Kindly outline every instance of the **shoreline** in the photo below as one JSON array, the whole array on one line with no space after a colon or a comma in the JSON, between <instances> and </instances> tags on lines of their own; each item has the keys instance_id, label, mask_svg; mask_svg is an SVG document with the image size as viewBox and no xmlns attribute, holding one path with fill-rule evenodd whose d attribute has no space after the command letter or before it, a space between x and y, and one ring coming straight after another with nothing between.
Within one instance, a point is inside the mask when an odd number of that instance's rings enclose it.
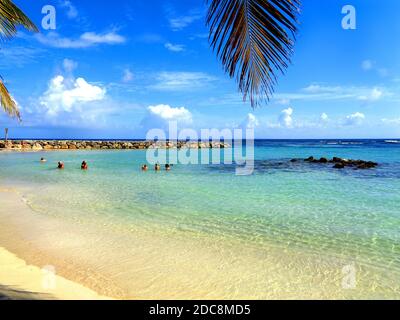
<instances>
[{"instance_id":1,"label":"shoreline","mask_svg":"<svg viewBox=\"0 0 400 320\"><path fill-rule=\"evenodd\" d=\"M65 273L63 267L59 273L60 268L53 267L53 263L57 265L57 260L48 259L44 256L40 249L32 247L31 241L23 234L18 229L23 223L25 215L21 210L31 210L26 205L23 199L16 189L3 187L0 186L0 198L5 206L7 213L3 211L0 217L2 222L0 227L0 301L3 300L114 300L115 298L108 295L99 293L96 288L90 288L81 281L71 277L73 273ZM8 202L13 203L12 208L12 212ZM23 213L22 215L15 215L16 212ZM12 239L11 243L3 239ZM3 225L4 219L8 225ZM11 237L20 234L15 238ZM36 223L40 223L39 219ZM80 271L76 269L75 272Z\"/></svg>"},{"instance_id":2,"label":"shoreline","mask_svg":"<svg viewBox=\"0 0 400 320\"><path fill-rule=\"evenodd\" d=\"M11 252L0 246L0 300L111 300L112 298L100 295L96 292L78 283L52 273L51 268L45 268L41 269L36 266L28 264Z\"/></svg>"}]
</instances>

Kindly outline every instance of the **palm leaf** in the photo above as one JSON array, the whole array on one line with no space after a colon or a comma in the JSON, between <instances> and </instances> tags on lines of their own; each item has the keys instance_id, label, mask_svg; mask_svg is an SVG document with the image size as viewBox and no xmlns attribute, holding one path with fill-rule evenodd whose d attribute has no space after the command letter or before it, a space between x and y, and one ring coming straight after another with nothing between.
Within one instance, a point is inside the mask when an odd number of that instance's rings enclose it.
<instances>
[{"instance_id":1,"label":"palm leaf","mask_svg":"<svg viewBox=\"0 0 400 320\"><path fill-rule=\"evenodd\" d=\"M20 113L18 109L17 103L15 101L11 96L4 83L3 80L0 80L0 104L3 109L7 114L20 120Z\"/></svg>"},{"instance_id":2,"label":"palm leaf","mask_svg":"<svg viewBox=\"0 0 400 320\"><path fill-rule=\"evenodd\" d=\"M10 0L0 0L0 39L4 40L5 39L9 39L15 36L17 32L17 27L21 26L32 32L38 32L37 28L31 20Z\"/></svg>"},{"instance_id":3,"label":"palm leaf","mask_svg":"<svg viewBox=\"0 0 400 320\"><path fill-rule=\"evenodd\" d=\"M210 28L210 38L211 47L215 50L225 69L231 78L236 77L245 102L249 95L252 108L258 106L261 102L268 101L273 92L273 88L277 80L277 73L283 73L288 66L293 49L297 27L297 16L299 12L300 0L210 0L210 5L207 16L207 24Z\"/></svg>"}]
</instances>

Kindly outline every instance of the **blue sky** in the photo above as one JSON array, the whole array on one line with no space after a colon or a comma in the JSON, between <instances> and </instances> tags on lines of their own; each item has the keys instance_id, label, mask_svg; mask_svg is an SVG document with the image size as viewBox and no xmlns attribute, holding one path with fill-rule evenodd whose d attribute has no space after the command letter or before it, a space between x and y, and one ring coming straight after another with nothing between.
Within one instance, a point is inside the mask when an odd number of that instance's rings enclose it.
<instances>
[{"instance_id":1,"label":"blue sky","mask_svg":"<svg viewBox=\"0 0 400 320\"><path fill-rule=\"evenodd\" d=\"M202 128L221 128L254 127L257 138L400 138L400 45L399 36L400 24L397 14L400 9L400 2L396 0L371 0L329 1L303 0L299 31L292 63L285 75L280 77L275 94L269 104L253 110L248 103L243 103L235 82L226 75L208 44L204 1L132 1L114 0L112 7L105 1L79 0L43 0L30 1L16 0L15 3L21 7L40 28L43 16L41 12L44 5L54 5L57 14L56 29L33 35L23 31L11 42L1 43L0 58L0 72L21 109L23 120L21 124L0 114L0 127L9 127L11 137L38 138L140 138L150 128L163 126L169 120L177 120L181 127ZM342 6L350 4L356 8L357 30L343 30L342 25Z\"/></svg>"}]
</instances>

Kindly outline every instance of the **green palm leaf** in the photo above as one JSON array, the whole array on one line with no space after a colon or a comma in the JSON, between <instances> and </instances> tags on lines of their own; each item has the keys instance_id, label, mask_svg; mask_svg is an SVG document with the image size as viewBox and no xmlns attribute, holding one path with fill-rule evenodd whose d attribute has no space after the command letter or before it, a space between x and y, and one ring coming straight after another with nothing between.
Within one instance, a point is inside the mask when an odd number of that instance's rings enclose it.
<instances>
[{"instance_id":1,"label":"green palm leaf","mask_svg":"<svg viewBox=\"0 0 400 320\"><path fill-rule=\"evenodd\" d=\"M5 112L11 116L14 117L18 118L20 121L20 113L18 109L18 107L15 101L11 96L4 83L3 80L0 80L0 104Z\"/></svg>"},{"instance_id":2,"label":"green palm leaf","mask_svg":"<svg viewBox=\"0 0 400 320\"><path fill-rule=\"evenodd\" d=\"M232 78L236 76L240 90L243 94L245 101L249 96L252 107L258 106L261 102L268 101L272 93L277 80L277 72L282 74L288 66L293 49L297 27L297 16L300 4L298 0L211 0L207 18L207 24L210 28L210 38L211 46L216 52L223 65L225 70Z\"/></svg>"},{"instance_id":3,"label":"green palm leaf","mask_svg":"<svg viewBox=\"0 0 400 320\"><path fill-rule=\"evenodd\" d=\"M10 0L0 0L0 40L6 40L11 38L15 36L17 32L17 29L20 25L30 31L38 32L37 28L25 14ZM3 79L0 79L0 104L3 109L7 114L20 120L20 113L17 105L15 101L10 94L4 83Z\"/></svg>"},{"instance_id":4,"label":"green palm leaf","mask_svg":"<svg viewBox=\"0 0 400 320\"><path fill-rule=\"evenodd\" d=\"M10 0L0 0L0 38L4 40L5 39L9 39L16 35L18 26L21 26L25 28L30 31L38 32L37 28L29 18Z\"/></svg>"}]
</instances>

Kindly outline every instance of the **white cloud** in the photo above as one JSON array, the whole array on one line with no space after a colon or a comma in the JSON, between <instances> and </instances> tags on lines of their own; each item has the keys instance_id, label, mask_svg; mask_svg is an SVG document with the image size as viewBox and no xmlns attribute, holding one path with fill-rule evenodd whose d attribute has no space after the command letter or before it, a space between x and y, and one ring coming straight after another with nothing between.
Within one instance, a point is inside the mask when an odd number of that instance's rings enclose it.
<instances>
[{"instance_id":1,"label":"white cloud","mask_svg":"<svg viewBox=\"0 0 400 320\"><path fill-rule=\"evenodd\" d=\"M320 117L320 121L323 123L325 123L329 121L329 118L327 114L326 113L322 113Z\"/></svg>"},{"instance_id":2,"label":"white cloud","mask_svg":"<svg viewBox=\"0 0 400 320\"><path fill-rule=\"evenodd\" d=\"M364 71L368 71L372 69L374 65L374 63L370 60L365 60L363 61L361 66Z\"/></svg>"},{"instance_id":3,"label":"white cloud","mask_svg":"<svg viewBox=\"0 0 400 320\"><path fill-rule=\"evenodd\" d=\"M365 119L365 115L363 113L357 112L355 113L350 115L346 117L345 123L343 124L351 126L361 125Z\"/></svg>"},{"instance_id":4,"label":"white cloud","mask_svg":"<svg viewBox=\"0 0 400 320\"><path fill-rule=\"evenodd\" d=\"M372 90L365 95L361 95L358 99L362 101L371 102L377 101L377 100L381 99L384 94L384 93L381 89L377 88L373 88Z\"/></svg>"},{"instance_id":5,"label":"white cloud","mask_svg":"<svg viewBox=\"0 0 400 320\"><path fill-rule=\"evenodd\" d=\"M35 62L38 57L42 57L45 53L44 49L22 46L15 46L11 47L7 46L5 47L1 47L0 54L0 67L3 69L10 68L21 67L27 64L31 64Z\"/></svg>"},{"instance_id":6,"label":"white cloud","mask_svg":"<svg viewBox=\"0 0 400 320\"><path fill-rule=\"evenodd\" d=\"M181 52L185 51L185 46L183 45L168 43L166 43L164 47L170 51L175 52Z\"/></svg>"},{"instance_id":7,"label":"white cloud","mask_svg":"<svg viewBox=\"0 0 400 320\"><path fill-rule=\"evenodd\" d=\"M302 89L298 92L290 93L278 93L274 95L275 101L283 101L287 100L292 101L327 101L348 100L374 102L379 100L384 97L391 95L387 88L379 87L367 87L345 86L329 86L317 84L312 84L307 87Z\"/></svg>"},{"instance_id":8,"label":"white cloud","mask_svg":"<svg viewBox=\"0 0 400 320\"><path fill-rule=\"evenodd\" d=\"M257 118L254 114L251 113L250 112L241 124L240 127L241 128L245 130L246 129L254 129L259 126L259 122Z\"/></svg>"},{"instance_id":9,"label":"white cloud","mask_svg":"<svg viewBox=\"0 0 400 320\"><path fill-rule=\"evenodd\" d=\"M72 2L68 0L63 0L65 1L61 1L60 6L67 9L66 13L68 18L73 19L78 17L78 12L76 8L72 3Z\"/></svg>"},{"instance_id":10,"label":"white cloud","mask_svg":"<svg viewBox=\"0 0 400 320\"><path fill-rule=\"evenodd\" d=\"M212 82L216 80L216 78L212 76L205 73L199 72L160 72L156 77L156 83L150 86L148 88L163 91L177 91L198 89L204 87L208 85Z\"/></svg>"},{"instance_id":11,"label":"white cloud","mask_svg":"<svg viewBox=\"0 0 400 320\"><path fill-rule=\"evenodd\" d=\"M126 69L124 70L123 79L122 77L123 82L129 82L133 80L134 76L134 75L130 69Z\"/></svg>"},{"instance_id":12,"label":"white cloud","mask_svg":"<svg viewBox=\"0 0 400 320\"><path fill-rule=\"evenodd\" d=\"M79 38L73 39L60 36L57 32L49 32L46 36L40 33L35 35L36 39L41 43L48 46L58 48L68 48L75 49L92 47L98 45L103 44L112 45L126 43L126 38L118 34L114 31L109 32L100 34L93 32L87 32L82 34Z\"/></svg>"},{"instance_id":13,"label":"white cloud","mask_svg":"<svg viewBox=\"0 0 400 320\"><path fill-rule=\"evenodd\" d=\"M280 126L287 128L292 128L293 126L293 121L292 117L293 113L293 109L290 107L281 111L281 115L279 117L279 122Z\"/></svg>"},{"instance_id":14,"label":"white cloud","mask_svg":"<svg viewBox=\"0 0 400 320\"><path fill-rule=\"evenodd\" d=\"M78 65L78 63L70 59L64 59L63 62L63 67L65 71L70 73L76 69Z\"/></svg>"},{"instance_id":15,"label":"white cloud","mask_svg":"<svg viewBox=\"0 0 400 320\"><path fill-rule=\"evenodd\" d=\"M159 104L161 105L149 106L147 109L147 114L143 119L141 123L142 127L148 130L149 129L158 128L163 129L167 128L170 121L176 121L180 125L187 125L192 123L192 115L190 111L184 107L173 107L163 104Z\"/></svg>"},{"instance_id":16,"label":"white cloud","mask_svg":"<svg viewBox=\"0 0 400 320\"><path fill-rule=\"evenodd\" d=\"M388 124L400 125L400 118L388 119L385 118L381 120L383 123Z\"/></svg>"},{"instance_id":17,"label":"white cloud","mask_svg":"<svg viewBox=\"0 0 400 320\"><path fill-rule=\"evenodd\" d=\"M40 99L40 103L46 110L46 114L49 116L56 116L62 112L72 112L76 106L81 106L79 104L102 100L105 98L106 90L98 86L89 84L84 78L70 79L65 79L62 75L58 75L51 80L49 84L48 90L44 93Z\"/></svg>"},{"instance_id":18,"label":"white cloud","mask_svg":"<svg viewBox=\"0 0 400 320\"><path fill-rule=\"evenodd\" d=\"M198 12L192 12L192 14L175 18L173 18L169 19L169 23L172 30L175 31L179 31L187 27L194 22L203 18L203 14L202 14Z\"/></svg>"}]
</instances>

